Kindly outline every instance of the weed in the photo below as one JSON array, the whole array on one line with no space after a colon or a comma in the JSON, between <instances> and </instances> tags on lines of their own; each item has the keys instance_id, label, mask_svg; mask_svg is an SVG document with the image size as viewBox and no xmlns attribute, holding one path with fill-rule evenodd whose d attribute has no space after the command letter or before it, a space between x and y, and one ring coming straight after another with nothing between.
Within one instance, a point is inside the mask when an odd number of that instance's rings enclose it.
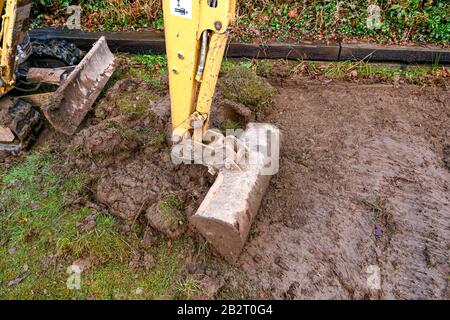
<instances>
[{"instance_id":1,"label":"weed","mask_svg":"<svg viewBox=\"0 0 450 320\"><path fill-rule=\"evenodd\" d=\"M192 275L188 275L187 277L177 282L176 289L177 294L180 299L185 299L189 300L194 298L194 295L200 291L202 286L200 281L193 276Z\"/></svg>"},{"instance_id":2,"label":"weed","mask_svg":"<svg viewBox=\"0 0 450 320\"><path fill-rule=\"evenodd\" d=\"M165 68L167 65L167 60L165 56L161 55L137 54L139 55L134 55L131 59L132 63L135 64L142 64L146 67L155 69L156 68L160 69L161 68Z\"/></svg>"},{"instance_id":3,"label":"weed","mask_svg":"<svg viewBox=\"0 0 450 320\"><path fill-rule=\"evenodd\" d=\"M155 132L151 137L148 142L148 145L151 146L155 147L162 146L165 144L165 133L163 132Z\"/></svg>"},{"instance_id":4,"label":"weed","mask_svg":"<svg viewBox=\"0 0 450 320\"><path fill-rule=\"evenodd\" d=\"M264 77L268 77L271 73L273 67L273 63L272 63L268 60L258 60L256 63L256 71L258 75Z\"/></svg>"}]
</instances>

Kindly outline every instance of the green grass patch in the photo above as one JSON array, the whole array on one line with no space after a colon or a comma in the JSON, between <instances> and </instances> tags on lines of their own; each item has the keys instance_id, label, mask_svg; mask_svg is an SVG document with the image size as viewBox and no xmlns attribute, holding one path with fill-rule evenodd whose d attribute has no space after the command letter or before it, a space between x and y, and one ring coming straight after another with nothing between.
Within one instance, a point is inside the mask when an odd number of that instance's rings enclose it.
<instances>
[{"instance_id":1,"label":"green grass patch","mask_svg":"<svg viewBox=\"0 0 450 320\"><path fill-rule=\"evenodd\" d=\"M143 270L130 269L128 263L110 263L100 268L96 268L83 278L84 285L83 294L86 297L106 299L170 299L178 296L177 283L183 279L181 272L184 266L183 261L180 257L183 253L185 244L185 239L179 239L169 247L167 243L163 243L158 247L149 251L154 256L156 265L151 271L147 272Z\"/></svg>"},{"instance_id":2,"label":"green grass patch","mask_svg":"<svg viewBox=\"0 0 450 320\"><path fill-rule=\"evenodd\" d=\"M154 114L149 108L149 104L153 101L159 97L156 94L144 88L141 88L136 91L132 92L124 92L120 95L116 101L116 105L121 113L128 116L154 116Z\"/></svg>"},{"instance_id":3,"label":"green grass patch","mask_svg":"<svg viewBox=\"0 0 450 320\"><path fill-rule=\"evenodd\" d=\"M176 290L178 298L181 299L185 299L189 300L194 298L195 294L196 294L201 290L202 286L201 282L193 276L192 275L188 275L187 277L177 282Z\"/></svg>"},{"instance_id":4,"label":"green grass patch","mask_svg":"<svg viewBox=\"0 0 450 320\"><path fill-rule=\"evenodd\" d=\"M157 146L162 147L164 146L166 141L165 138L166 135L165 132L155 132L150 138L148 142L148 146L159 147Z\"/></svg>"},{"instance_id":5,"label":"green grass patch","mask_svg":"<svg viewBox=\"0 0 450 320\"><path fill-rule=\"evenodd\" d=\"M134 55L131 60L133 64L142 64L147 68L151 68L155 69L165 68L167 65L167 61L165 56L161 55L139 54L138 55Z\"/></svg>"},{"instance_id":6,"label":"green grass patch","mask_svg":"<svg viewBox=\"0 0 450 320\"><path fill-rule=\"evenodd\" d=\"M365 61L347 61L327 62L305 61L270 60L260 59L248 60L228 59L224 61L222 69L224 74L231 74L224 78L232 77L236 69L240 69L244 62L248 73L255 71L257 75L267 78L288 78L301 76L301 77L324 80L324 79L349 80L367 80L391 83L401 81L412 84L423 85L433 85L447 79L450 74L449 69L439 65L439 58L431 65L403 65L372 63ZM231 94L227 91L225 91L226 96Z\"/></svg>"},{"instance_id":7,"label":"green grass patch","mask_svg":"<svg viewBox=\"0 0 450 320\"><path fill-rule=\"evenodd\" d=\"M126 236L119 232L119 226L115 219L109 215L97 214L87 207L75 208L66 200L72 194L83 195L86 183L86 175L82 172L73 172L68 175L59 174L55 169L55 165L63 165L65 161L47 150L31 154L22 161L7 169L2 169L0 204L0 280L0 298L5 299L153 299L160 298L191 297L196 288L183 274L184 257L192 241L186 237L169 243L165 241L147 251L155 259L155 266L148 271L142 268L134 269L129 268L130 253L138 247L138 239L136 235ZM81 274L81 290L71 290L67 288L68 268L75 260L91 256L94 262L89 270ZM80 225L88 216L92 217L97 225L91 231L80 232ZM180 208L181 204L175 197L168 197L165 205L169 208ZM24 265L28 270L21 281L15 285L9 285L10 281L24 275Z\"/></svg>"},{"instance_id":8,"label":"green grass patch","mask_svg":"<svg viewBox=\"0 0 450 320\"><path fill-rule=\"evenodd\" d=\"M159 209L165 221L168 225L175 226L181 223L186 223L186 218L184 214L184 205L180 198L175 193L171 193L163 198L159 203Z\"/></svg>"},{"instance_id":9,"label":"green grass patch","mask_svg":"<svg viewBox=\"0 0 450 320\"><path fill-rule=\"evenodd\" d=\"M139 78L143 80L150 85L156 88L160 88L161 84L160 80L160 76L157 76L157 73L150 70L142 69L143 68L130 67L129 70L130 75L134 77ZM158 73L159 74L163 74L163 71Z\"/></svg>"}]
</instances>

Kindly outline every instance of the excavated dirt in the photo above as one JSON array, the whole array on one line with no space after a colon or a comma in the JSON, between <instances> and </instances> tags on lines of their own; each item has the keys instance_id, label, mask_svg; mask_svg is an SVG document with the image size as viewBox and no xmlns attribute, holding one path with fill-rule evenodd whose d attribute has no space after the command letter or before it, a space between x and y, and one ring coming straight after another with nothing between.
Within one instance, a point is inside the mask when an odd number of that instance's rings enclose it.
<instances>
[{"instance_id":1,"label":"excavated dirt","mask_svg":"<svg viewBox=\"0 0 450 320\"><path fill-rule=\"evenodd\" d=\"M343 82L325 85L320 82L275 82L277 94L270 108L256 114L239 103L221 99L214 103L220 110L213 115L213 124L219 127L228 119L240 124L256 119L277 124L283 135L280 172L272 180L244 251L237 264L241 272L226 278L225 287L234 281L236 290L248 283L258 283L254 297L286 299L448 298L450 231L450 93L443 89L412 86L360 85ZM77 134L69 148L76 165L88 171L93 198L123 222L124 231L129 231L138 220L170 237L177 237L187 229L186 218L194 213L214 180L203 166L176 166L171 163L167 141L170 111L168 98L139 82L127 79L117 83L96 108L96 117L90 119L86 128ZM379 269L380 289L375 280Z\"/></svg>"},{"instance_id":2,"label":"excavated dirt","mask_svg":"<svg viewBox=\"0 0 450 320\"><path fill-rule=\"evenodd\" d=\"M448 297L450 233L450 173L448 169L450 133L450 93L443 89L408 86L337 84L304 83L278 85L278 93L271 114L263 120L276 124L283 134L280 172L273 179L253 228L251 237L239 262L240 267L252 278L258 280L270 296L281 299L362 299L366 298L433 299ZM379 270L381 288L377 289L376 275Z\"/></svg>"},{"instance_id":3,"label":"excavated dirt","mask_svg":"<svg viewBox=\"0 0 450 320\"><path fill-rule=\"evenodd\" d=\"M172 164L166 138L170 116L169 101L166 96L160 97L141 81L126 79L118 82L110 89L105 97L96 108L96 118L92 119L93 124L78 133L73 140L70 148L74 161L78 167L88 171L94 199L106 207L107 211L121 220L124 231L129 231L140 215L144 216L147 224L170 237L177 237L186 230L186 215L192 215L215 178L207 174L207 169L201 166L176 166Z\"/></svg>"}]
</instances>

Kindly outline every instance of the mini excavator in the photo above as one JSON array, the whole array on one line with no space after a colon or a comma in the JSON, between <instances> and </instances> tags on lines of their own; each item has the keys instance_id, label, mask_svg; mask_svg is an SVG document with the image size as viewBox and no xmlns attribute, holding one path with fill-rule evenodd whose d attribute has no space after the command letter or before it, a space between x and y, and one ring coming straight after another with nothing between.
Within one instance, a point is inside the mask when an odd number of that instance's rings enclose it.
<instances>
[{"instance_id":1,"label":"mini excavator","mask_svg":"<svg viewBox=\"0 0 450 320\"><path fill-rule=\"evenodd\" d=\"M196 163L205 165L213 172L217 173L217 178L196 213L189 220L229 263L235 262L243 248L271 177L278 171L280 132L274 125L263 123L249 123L245 131L224 135L218 130L209 128L212 101L229 35L235 16L236 0L163 0L166 47L168 62L172 123L172 161L180 163Z\"/></svg>"},{"instance_id":2,"label":"mini excavator","mask_svg":"<svg viewBox=\"0 0 450 320\"><path fill-rule=\"evenodd\" d=\"M72 44L65 41L57 41L53 40L37 42L31 41L27 33L31 7L30 0L0 0L0 8L2 12L0 60L0 156L15 154L29 147L36 138L44 123L44 117L56 130L68 135L72 135L80 124L114 71L114 57L107 46L105 38L100 38L86 55Z\"/></svg>"}]
</instances>

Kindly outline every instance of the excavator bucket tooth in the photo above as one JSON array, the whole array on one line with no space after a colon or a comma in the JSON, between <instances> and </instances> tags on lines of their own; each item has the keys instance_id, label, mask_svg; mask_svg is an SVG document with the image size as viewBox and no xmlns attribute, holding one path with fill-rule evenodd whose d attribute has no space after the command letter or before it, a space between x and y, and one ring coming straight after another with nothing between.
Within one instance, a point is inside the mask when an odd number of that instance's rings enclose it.
<instances>
[{"instance_id":1,"label":"excavator bucket tooth","mask_svg":"<svg viewBox=\"0 0 450 320\"><path fill-rule=\"evenodd\" d=\"M105 38L101 37L83 59L42 106L43 113L52 126L57 130L63 133L70 135L74 134L80 124L89 111L114 71L115 67L115 61L114 56L109 49Z\"/></svg>"},{"instance_id":2,"label":"excavator bucket tooth","mask_svg":"<svg viewBox=\"0 0 450 320\"><path fill-rule=\"evenodd\" d=\"M280 136L279 130L273 125L261 123L250 123L244 133L244 139L250 150L250 159L259 161L250 161L239 170L233 170L221 169L216 179L196 213L189 220L206 239L229 263L234 263L240 255L249 233L252 222L257 214L263 197L273 174L277 173Z\"/></svg>"}]
</instances>

